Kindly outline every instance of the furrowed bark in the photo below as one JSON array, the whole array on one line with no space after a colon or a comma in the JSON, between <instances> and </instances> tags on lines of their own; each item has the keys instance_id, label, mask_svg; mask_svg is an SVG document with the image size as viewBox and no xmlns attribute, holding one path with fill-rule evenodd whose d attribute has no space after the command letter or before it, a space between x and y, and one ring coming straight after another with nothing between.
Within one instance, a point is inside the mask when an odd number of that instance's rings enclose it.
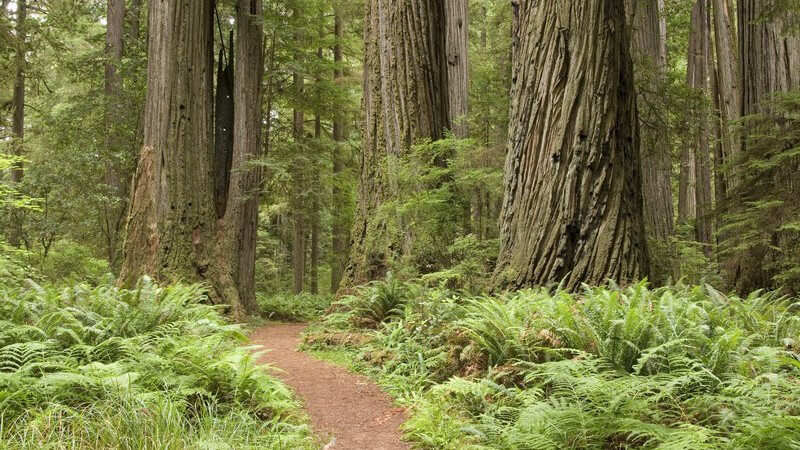
<instances>
[{"instance_id":1,"label":"furrowed bark","mask_svg":"<svg viewBox=\"0 0 800 450\"><path fill-rule=\"evenodd\" d=\"M404 154L412 145L427 140L440 140L448 126L448 104L444 4L425 0L369 0L365 22L364 111L361 170L349 260L341 283L340 292L385 276L392 260L401 253L404 243L392 242L381 207L392 194L392 171L389 166L391 158Z\"/></svg>"},{"instance_id":2,"label":"furrowed bark","mask_svg":"<svg viewBox=\"0 0 800 450\"><path fill-rule=\"evenodd\" d=\"M494 278L494 287L511 289L562 282L565 288L575 290L583 283L602 284L609 279L622 283L638 280L649 272L643 214L638 132L632 66L624 6L621 2L602 0L537 2L530 0L513 1L515 26L512 101L509 147L505 170L505 198L501 215L501 250Z\"/></svg>"}]
</instances>

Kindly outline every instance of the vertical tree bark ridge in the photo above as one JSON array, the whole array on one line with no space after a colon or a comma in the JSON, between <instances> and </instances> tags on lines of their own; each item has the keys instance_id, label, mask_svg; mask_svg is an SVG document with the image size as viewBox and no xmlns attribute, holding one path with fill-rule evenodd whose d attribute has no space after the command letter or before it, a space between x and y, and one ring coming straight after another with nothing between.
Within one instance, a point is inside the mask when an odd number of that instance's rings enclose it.
<instances>
[{"instance_id":1,"label":"vertical tree bark ridge","mask_svg":"<svg viewBox=\"0 0 800 450\"><path fill-rule=\"evenodd\" d=\"M515 19L512 103L509 148L505 171L505 197L501 217L501 250L494 278L496 287L513 289L562 281L566 289L577 289L581 283L600 284L610 279L623 283L639 279L649 273L642 205L639 148L632 65L625 22L625 10L621 2L602 0L541 2L520 0L514 3Z\"/></svg>"},{"instance_id":2,"label":"vertical tree bark ridge","mask_svg":"<svg viewBox=\"0 0 800 450\"><path fill-rule=\"evenodd\" d=\"M466 138L469 134L468 120L469 106L469 92L468 88L469 74L469 64L468 59L469 51L468 0L445 0L446 10L445 15L447 24L446 41L446 52L449 95L449 116L453 134L458 138Z\"/></svg>"},{"instance_id":3,"label":"vertical tree bark ridge","mask_svg":"<svg viewBox=\"0 0 800 450\"><path fill-rule=\"evenodd\" d=\"M414 144L426 139L441 140L448 125L448 104L444 6L442 2L423 0L369 0L367 8L365 27L364 94L363 101L364 114L361 170L352 238L352 250L339 291L344 291L385 275L390 261L403 246L390 240L387 225L378 209L391 196L392 172L388 166L392 156L402 155Z\"/></svg>"},{"instance_id":4,"label":"vertical tree bark ridge","mask_svg":"<svg viewBox=\"0 0 800 450\"><path fill-rule=\"evenodd\" d=\"M219 237L223 251L218 254L218 262L227 266L227 271L223 273L221 285L227 291L224 296L227 302L233 305L234 316L240 319L258 312L254 286L259 203L262 173L260 168L252 163L261 156L262 98L262 85L264 69L263 22L263 0L238 0L236 7L236 44L233 52L236 69L234 73L233 92L234 110L232 160L230 174L230 184L222 229Z\"/></svg>"},{"instance_id":5,"label":"vertical tree bark ridge","mask_svg":"<svg viewBox=\"0 0 800 450\"><path fill-rule=\"evenodd\" d=\"M204 281L212 263L216 228L213 200L212 161L213 154L212 81L213 74L211 0L184 1L167 0L159 2L149 2L149 29L159 31L149 33L149 44L143 146L135 179L128 224L128 236L124 246L124 261L120 276L120 284L130 285L143 275L150 275L163 282L179 280L189 282Z\"/></svg>"}]
</instances>

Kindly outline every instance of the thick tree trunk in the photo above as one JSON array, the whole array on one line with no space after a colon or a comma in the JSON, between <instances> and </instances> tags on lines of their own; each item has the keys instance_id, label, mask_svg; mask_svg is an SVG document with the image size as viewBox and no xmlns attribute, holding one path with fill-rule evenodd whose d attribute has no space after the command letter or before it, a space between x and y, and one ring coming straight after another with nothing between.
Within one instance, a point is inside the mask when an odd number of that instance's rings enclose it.
<instances>
[{"instance_id":1,"label":"thick tree trunk","mask_svg":"<svg viewBox=\"0 0 800 450\"><path fill-rule=\"evenodd\" d=\"M453 135L458 138L466 138L469 134L468 120L469 106L469 92L468 88L469 72L468 58L469 54L469 39L468 0L445 0L446 10L445 15L447 24L446 37L446 48L448 83L449 114Z\"/></svg>"},{"instance_id":2,"label":"thick tree trunk","mask_svg":"<svg viewBox=\"0 0 800 450\"><path fill-rule=\"evenodd\" d=\"M16 29L16 54L15 58L16 72L12 101L12 133L14 141L12 147L14 155L20 157L23 155L25 127L25 101L26 63L27 32L26 28L27 14L27 0L17 0ZM13 183L18 183L23 179L24 170L22 162L17 162L12 169L10 178Z\"/></svg>"},{"instance_id":3,"label":"thick tree trunk","mask_svg":"<svg viewBox=\"0 0 800 450\"><path fill-rule=\"evenodd\" d=\"M501 248L495 275L495 287L513 289L562 281L566 289L578 289L581 283L601 284L610 279L624 284L645 277L649 268L644 227L640 169L639 143L632 67L624 4L611 0L559 1L543 2L521 0L513 2L515 19L512 103L509 148L505 171L505 197L501 218Z\"/></svg>"},{"instance_id":4,"label":"thick tree trunk","mask_svg":"<svg viewBox=\"0 0 800 450\"><path fill-rule=\"evenodd\" d=\"M303 174L303 168L295 161L292 168L292 226L293 230L292 239L293 293L298 294L303 291L305 275L306 241L305 220L305 184ZM304 139L304 112L296 107L293 113L293 136L295 144L299 147ZM299 97L303 90L304 79L295 72L293 79L295 94Z\"/></svg>"},{"instance_id":5,"label":"thick tree trunk","mask_svg":"<svg viewBox=\"0 0 800 450\"><path fill-rule=\"evenodd\" d=\"M385 276L391 260L402 250L403 243L393 242L379 209L392 194L392 171L389 167L391 157L403 154L414 144L426 139L441 140L448 125L447 65L445 51L445 21L443 3L426 0L369 0L365 22L364 107L361 172L352 237L352 249L340 290L347 290L364 283Z\"/></svg>"},{"instance_id":6,"label":"thick tree trunk","mask_svg":"<svg viewBox=\"0 0 800 450\"><path fill-rule=\"evenodd\" d=\"M177 0L149 2L149 38L148 67L143 146L134 181L120 284L132 286L142 275L150 275L163 282L178 280L189 282L210 281L213 286L217 281L208 279L212 269L216 227L213 199L212 160L213 151L212 84L213 71L212 0L181 1Z\"/></svg>"},{"instance_id":7,"label":"thick tree trunk","mask_svg":"<svg viewBox=\"0 0 800 450\"><path fill-rule=\"evenodd\" d=\"M738 0L738 38L739 73L741 85L741 116L770 112L769 105L764 103L773 93L800 89L800 37L785 33L785 24L781 15L765 17L769 8L776 5L770 0ZM771 245L751 248L744 252L737 252L734 256L736 268L731 271L731 283L743 294L759 288L774 287L775 266L774 261L785 256L775 251L771 246L781 247L783 238L780 231L770 231ZM738 202L757 201L764 195L753 186L740 186ZM783 183L791 182L796 174L795 168L790 167L782 174L774 176L775 190ZM745 129L741 152L747 153L747 134L759 134L759 130ZM766 130L772 134L776 130Z\"/></svg>"},{"instance_id":8,"label":"thick tree trunk","mask_svg":"<svg viewBox=\"0 0 800 450\"><path fill-rule=\"evenodd\" d=\"M664 249L656 255L650 276L651 281L660 284L676 274L670 257L671 251L670 239L673 231L674 220L672 186L672 159L668 136L668 119L663 109L659 105L666 78L666 31L662 29L662 11L657 0L627 0L627 11L632 28L632 54L634 62L638 100L639 124L641 132L641 160L645 225L651 245L650 249Z\"/></svg>"},{"instance_id":9,"label":"thick tree trunk","mask_svg":"<svg viewBox=\"0 0 800 450\"><path fill-rule=\"evenodd\" d=\"M347 220L341 212L339 206L345 202L344 193L339 184L339 178L343 171L344 167L342 159L343 146L348 139L348 129L346 121L339 114L335 114L333 120L333 139L335 144L332 157L332 168L335 179L332 190L332 199L334 207L332 211L332 241L331 266L331 293L337 292L342 278L344 266L347 258L349 237L346 225ZM333 49L334 67L334 83L340 83L344 77L342 43L344 38L341 14L337 9L334 20L334 30L335 44Z\"/></svg>"},{"instance_id":10,"label":"thick tree trunk","mask_svg":"<svg viewBox=\"0 0 800 450\"><path fill-rule=\"evenodd\" d=\"M231 178L233 158L235 112L234 77L234 51L233 32L231 32L230 43L227 50L222 44L219 52L215 100L215 109L214 120L215 124L214 145L214 183L215 207L218 220L224 217L229 201L229 193Z\"/></svg>"},{"instance_id":11,"label":"thick tree trunk","mask_svg":"<svg viewBox=\"0 0 800 450\"><path fill-rule=\"evenodd\" d=\"M224 288L237 290L225 294L225 299L238 298L234 305L234 315L239 319L258 312L254 285L259 203L262 174L260 168L252 164L261 154L262 101L263 59L263 0L238 0L236 8L236 23L235 76L233 85L234 111L232 169L229 176L230 182L228 201L221 230L218 263L228 269L222 276L231 276Z\"/></svg>"}]
</instances>

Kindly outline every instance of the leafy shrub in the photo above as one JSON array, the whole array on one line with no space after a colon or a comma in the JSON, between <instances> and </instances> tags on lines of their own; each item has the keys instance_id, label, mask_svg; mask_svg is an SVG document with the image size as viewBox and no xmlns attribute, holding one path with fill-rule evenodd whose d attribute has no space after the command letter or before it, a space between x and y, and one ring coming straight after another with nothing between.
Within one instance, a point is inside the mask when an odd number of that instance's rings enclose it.
<instances>
[{"instance_id":1,"label":"leafy shrub","mask_svg":"<svg viewBox=\"0 0 800 450\"><path fill-rule=\"evenodd\" d=\"M587 287L579 294L537 288L498 296L477 296L440 289L419 290L402 310L403 314L373 329L362 329L355 310L332 313L312 330L307 342L320 347L313 335L332 332L367 333L371 339L360 347L347 347L365 366L362 370L375 377L414 414L406 426L407 434L426 448L554 449L559 448L797 448L800 443L800 410L795 399L800 398L800 328L799 303L792 299L758 292L744 298L722 294L710 286L674 286L650 291L644 283L628 287Z\"/></svg>"},{"instance_id":2,"label":"leafy shrub","mask_svg":"<svg viewBox=\"0 0 800 450\"><path fill-rule=\"evenodd\" d=\"M328 295L314 295L307 293L303 293L298 295L286 294L269 295L258 293L257 298L261 313L267 318L273 320L296 322L305 322L322 316L326 309L330 307L332 301L332 297Z\"/></svg>"},{"instance_id":3,"label":"leafy shrub","mask_svg":"<svg viewBox=\"0 0 800 450\"><path fill-rule=\"evenodd\" d=\"M255 354L237 344L245 339L239 326L227 324L215 307L205 305L201 287L177 285L160 289L144 279L134 291L120 290L106 284L93 288L83 285L63 289L45 288L32 284L28 288L0 289L0 443L13 448L69 447L74 448L272 448L277 446L312 448L308 428L293 415L296 406L288 390L258 367Z\"/></svg>"},{"instance_id":4,"label":"leafy shrub","mask_svg":"<svg viewBox=\"0 0 800 450\"><path fill-rule=\"evenodd\" d=\"M63 240L55 243L46 256L42 260L39 270L43 277L56 284L64 285L85 282L97 283L105 275L111 271L108 262L104 259L95 258L90 249L74 242Z\"/></svg>"}]
</instances>

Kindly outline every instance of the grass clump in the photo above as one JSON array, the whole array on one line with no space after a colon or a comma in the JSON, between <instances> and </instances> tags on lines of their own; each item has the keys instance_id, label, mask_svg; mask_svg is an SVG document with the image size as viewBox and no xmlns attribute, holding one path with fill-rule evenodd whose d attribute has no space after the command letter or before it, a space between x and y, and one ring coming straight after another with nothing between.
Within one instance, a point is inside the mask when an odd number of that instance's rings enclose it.
<instances>
[{"instance_id":1,"label":"grass clump","mask_svg":"<svg viewBox=\"0 0 800 450\"><path fill-rule=\"evenodd\" d=\"M585 287L580 294L538 288L496 296L480 296L440 289L406 288L403 312L375 326L357 304L366 301L381 286L378 282L363 290L359 299L349 299L313 329L307 339L310 348L347 348L359 367L380 381L413 414L406 426L408 435L425 448L559 449L564 448L709 448L790 449L800 447L800 345L800 305L793 299L757 292L745 298L724 295L709 286L677 286L651 290L644 283L628 287ZM334 333L366 335L364 346L337 347L335 341L316 340L317 336Z\"/></svg>"},{"instance_id":2,"label":"grass clump","mask_svg":"<svg viewBox=\"0 0 800 450\"><path fill-rule=\"evenodd\" d=\"M0 448L175 449L196 448L315 448L308 426L295 412L298 406L287 389L256 364L252 349L240 347L245 338L239 325L229 325L215 307L206 305L202 287L180 285L158 287L144 279L135 290L120 290L107 283L94 288L84 285L59 289L28 282L26 287L0 288Z\"/></svg>"}]
</instances>

